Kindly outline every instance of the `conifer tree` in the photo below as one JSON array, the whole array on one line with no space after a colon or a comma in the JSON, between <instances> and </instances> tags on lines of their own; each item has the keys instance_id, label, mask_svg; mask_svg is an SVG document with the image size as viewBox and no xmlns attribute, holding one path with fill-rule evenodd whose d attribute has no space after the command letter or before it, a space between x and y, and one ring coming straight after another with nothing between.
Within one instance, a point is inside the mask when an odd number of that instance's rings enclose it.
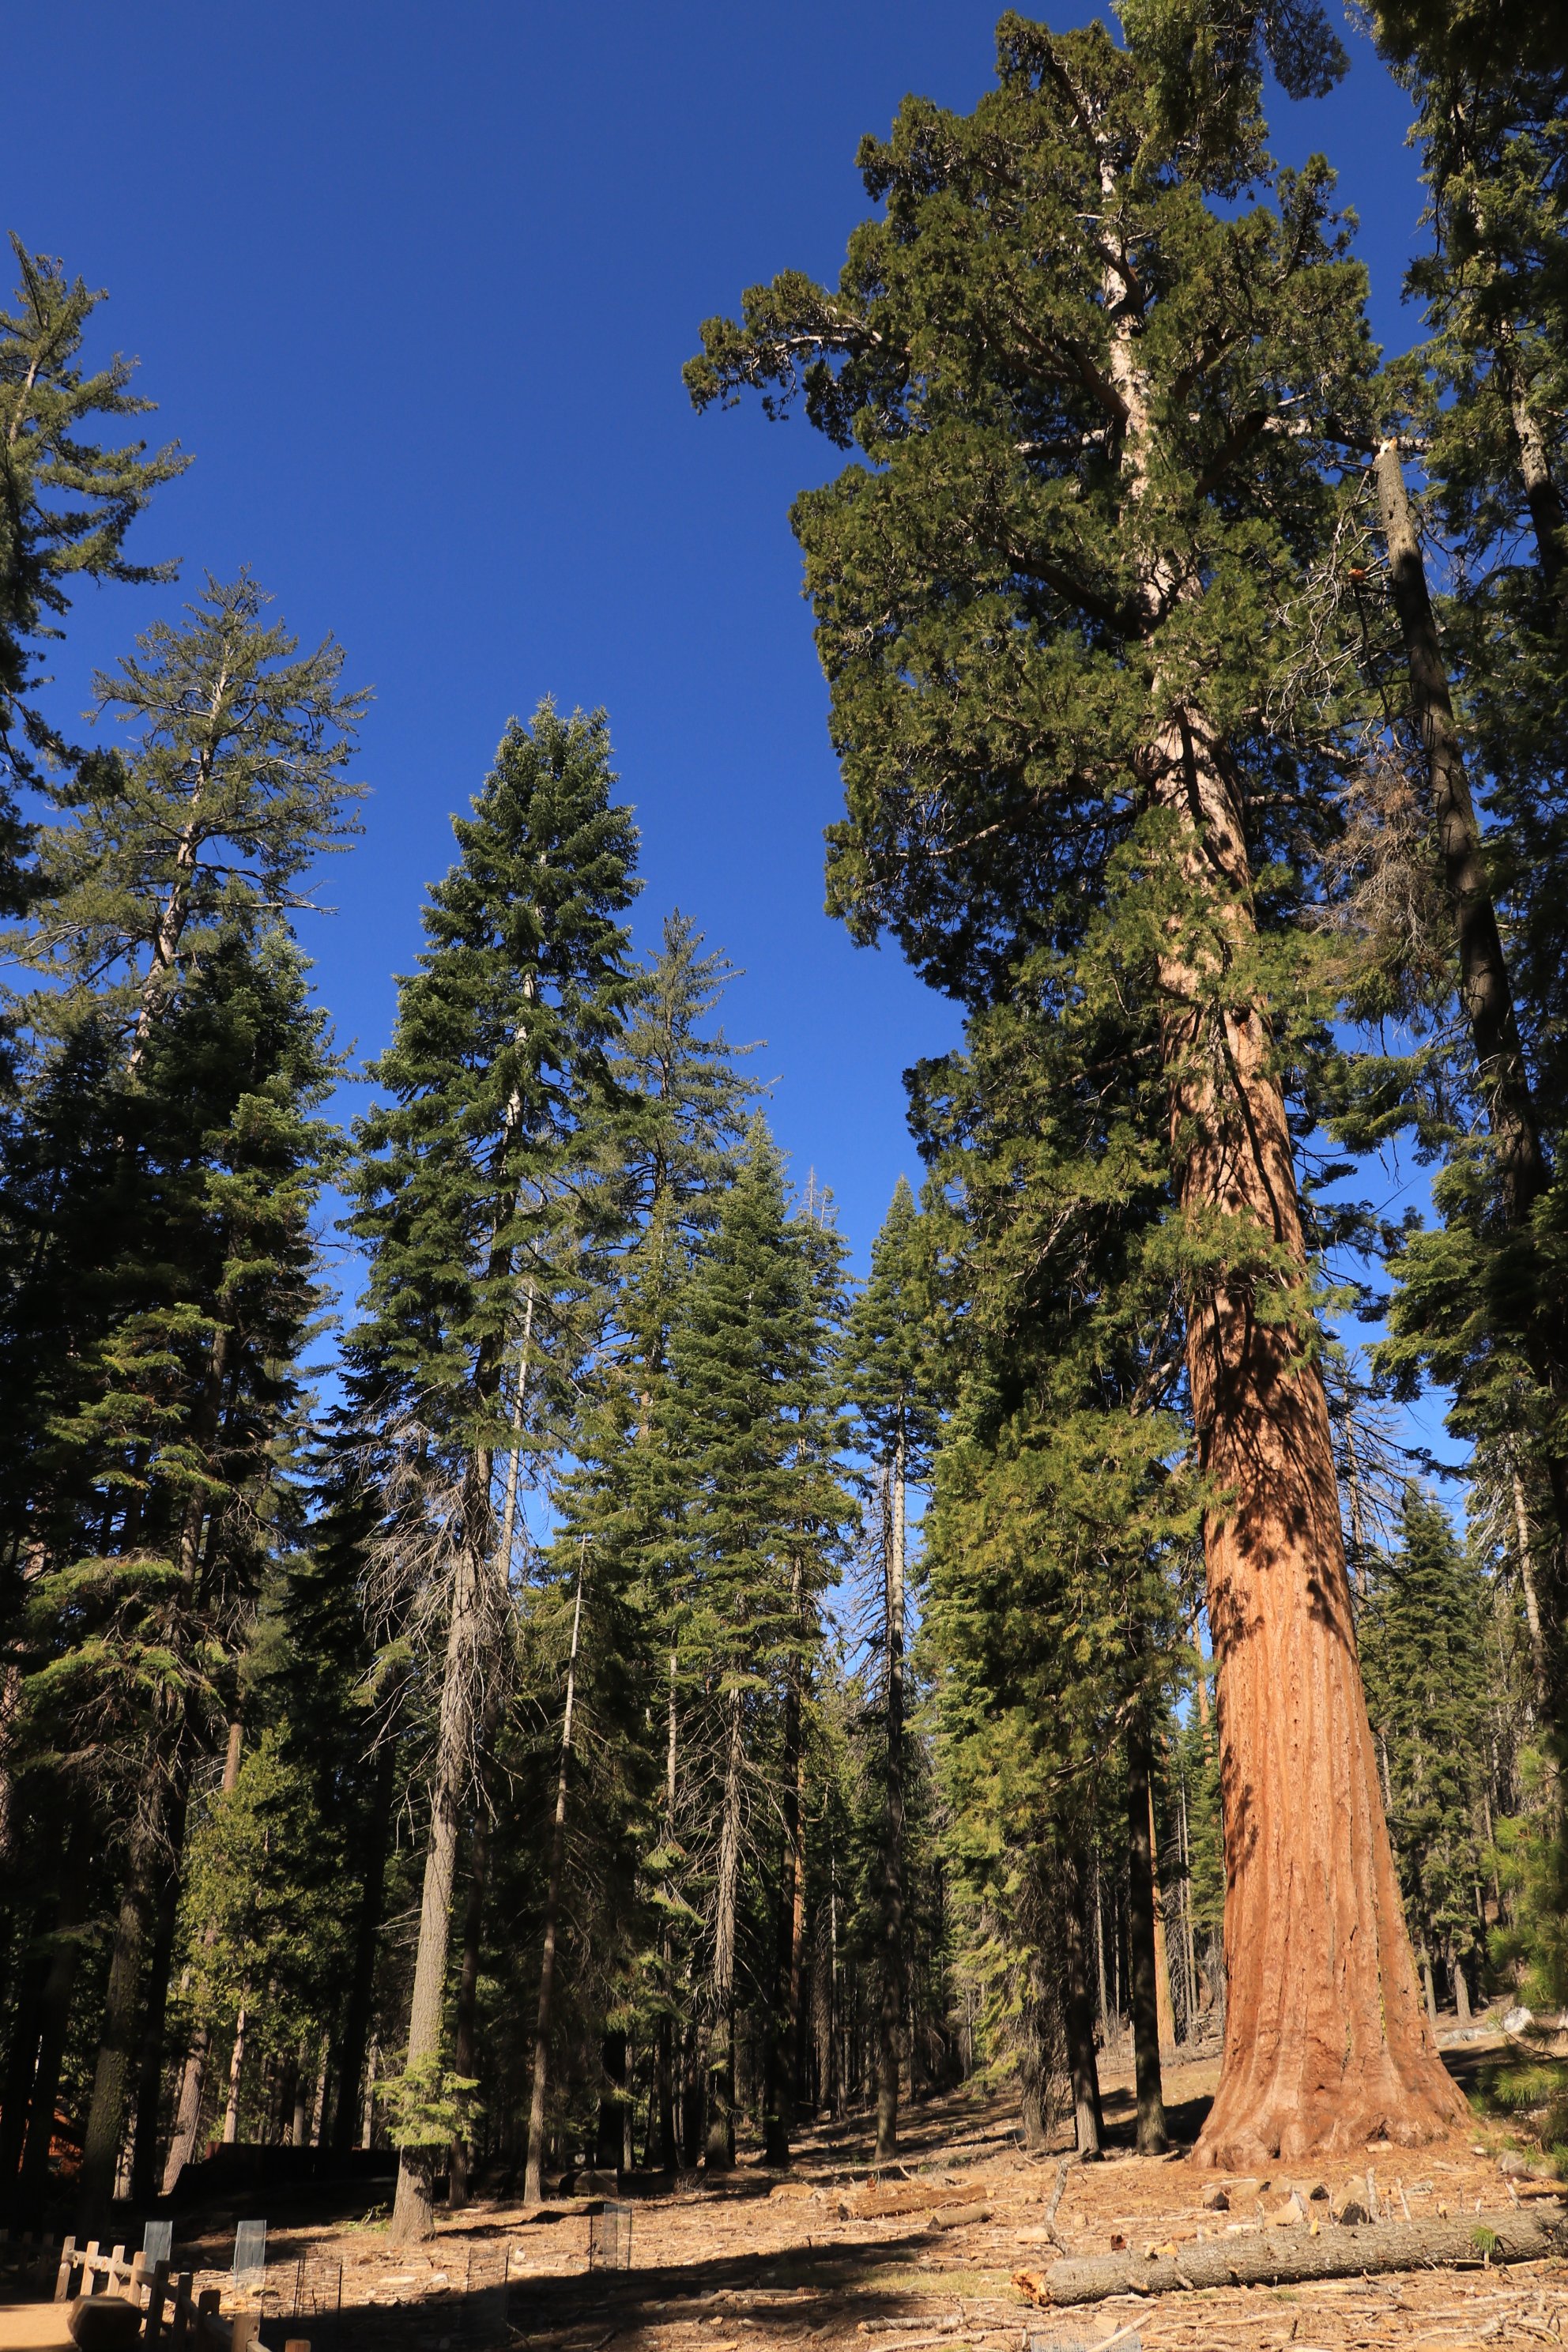
<instances>
[{"instance_id":1,"label":"conifer tree","mask_svg":"<svg viewBox=\"0 0 1568 2352\"><path fill-rule=\"evenodd\" d=\"M1379 1564L1358 1629L1373 1723L1390 1793L1390 1822L1412 1930L1421 1959L1428 2002L1433 2004L1433 1959L1444 1967L1462 2016L1467 2018L1481 1923L1477 1895L1482 1877L1479 1791L1488 1697L1484 1633L1490 1613L1485 1579L1457 1538L1444 1509L1413 1486L1405 1494L1396 1549Z\"/></svg>"},{"instance_id":2,"label":"conifer tree","mask_svg":"<svg viewBox=\"0 0 1568 2352\"><path fill-rule=\"evenodd\" d=\"M395 2231L399 2240L429 2234L433 2161L453 2129L450 2071L442 2063L445 1994L460 1812L475 1783L479 1744L503 1662L509 1565L497 1559L495 1457L518 1452L530 1432L513 1427L508 1381L527 1317L544 1400L574 1369L574 1302L582 1289L584 1252L602 1243L590 1184L615 1090L609 1058L637 989L621 919L637 892L631 813L615 801L604 715L562 719L546 701L527 728L511 721L470 817L453 820L461 858L427 897L421 970L401 982L395 1038L371 1073L388 1097L362 1122L353 1229L371 1253L365 1318L350 1349L382 1429L396 1432L409 1475L389 1496L384 1555L389 1579L426 1626L437 1724L418 1949L409 2017Z\"/></svg>"},{"instance_id":3,"label":"conifer tree","mask_svg":"<svg viewBox=\"0 0 1568 2352\"><path fill-rule=\"evenodd\" d=\"M1163 124L1152 70L1097 27L1060 37L1009 15L999 26L999 87L967 118L911 99L860 165L884 215L857 229L837 292L792 272L748 293L742 323L710 320L687 381L699 405L755 387L773 407L799 394L811 418L858 460L795 506L850 808L830 847L831 899L861 939L889 927L924 974L981 1005L1037 950L1064 996L1081 946L1116 966L1162 1070L1197 1456L1214 1498L1205 1521L1207 1603L1219 1667L1226 1797L1265 1833L1228 1838L1226 2058L1203 2152L1221 2163L1441 2127L1456 2107L1419 2005L1357 1670L1288 1098L1310 1035L1309 968L1292 950L1287 873L1269 860L1314 829L1314 777L1261 718L1291 646L1274 623L1279 588L1331 530L1334 478L1371 408L1362 284L1331 215L1327 168L1271 173L1250 86L1219 141ZM1350 1818L1356 1835L1330 1842L1323 1825ZM1226 203L1251 184L1273 201Z\"/></svg>"},{"instance_id":4,"label":"conifer tree","mask_svg":"<svg viewBox=\"0 0 1568 2352\"><path fill-rule=\"evenodd\" d=\"M830 1354L837 1251L818 1221L790 1220L779 1158L760 1119L752 1123L744 1165L724 1195L716 1232L684 1293L671 1340L670 1482L683 1507L679 1575L686 1672L700 1679L719 1794L710 1870L706 2163L727 2169L735 2157L735 2032L739 1925L754 1757L763 1752L767 1717L783 1706L816 1644L819 1598L835 1572L837 1538L851 1512L834 1466L837 1445Z\"/></svg>"},{"instance_id":5,"label":"conifer tree","mask_svg":"<svg viewBox=\"0 0 1568 2352\"><path fill-rule=\"evenodd\" d=\"M858 1417L859 1439L880 1473L885 1503L884 1538L885 1812L881 1854L882 1907L877 2159L890 2162L897 2153L900 2047L906 2002L904 1945L905 1728L907 1496L910 1482L928 1475L936 1424L928 1283L920 1244L915 1200L906 1179L900 1177L873 1250L869 1279L854 1302L846 1334L847 1387Z\"/></svg>"},{"instance_id":6,"label":"conifer tree","mask_svg":"<svg viewBox=\"0 0 1568 2352\"><path fill-rule=\"evenodd\" d=\"M36 701L38 649L59 632L75 579L149 583L173 578L173 564L134 564L124 552L126 535L157 488L180 474L189 461L173 444L150 456L142 440L105 447L85 437L93 419L119 420L147 413L155 404L131 390L133 366L117 355L104 368L84 372L79 357L83 331L104 295L67 278L61 263L30 253L13 231L10 238L19 272L16 310L0 313L0 913L16 914L25 899L18 862L25 839L11 787L16 779L34 782L74 756Z\"/></svg>"}]
</instances>

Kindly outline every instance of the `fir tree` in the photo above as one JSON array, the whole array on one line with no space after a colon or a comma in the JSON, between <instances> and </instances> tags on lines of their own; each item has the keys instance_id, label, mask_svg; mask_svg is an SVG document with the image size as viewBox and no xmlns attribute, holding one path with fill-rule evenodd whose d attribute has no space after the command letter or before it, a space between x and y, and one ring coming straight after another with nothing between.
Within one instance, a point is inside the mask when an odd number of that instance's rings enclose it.
<instances>
[{"instance_id":1,"label":"fir tree","mask_svg":"<svg viewBox=\"0 0 1568 2352\"><path fill-rule=\"evenodd\" d=\"M0 763L8 782L0 809L0 912L17 913L26 897L18 865L25 838L9 782L34 782L75 757L35 699L38 648L59 632L77 578L151 583L174 577L173 564L133 564L123 551L127 534L156 488L179 475L189 462L173 444L149 457L145 441L101 446L83 436L93 419L120 420L147 413L155 404L131 391L133 366L117 355L104 369L84 372L79 357L83 329L104 295L66 278L62 264L30 253L13 232L11 239L20 275L14 312L0 312Z\"/></svg>"},{"instance_id":2,"label":"fir tree","mask_svg":"<svg viewBox=\"0 0 1568 2352\"><path fill-rule=\"evenodd\" d=\"M1443 1965L1462 2015L1468 2018L1481 1926L1479 1896L1483 1842L1479 1801L1488 1697L1484 1632L1491 1612L1487 1584L1440 1507L1413 1486L1405 1497L1396 1550L1379 1565L1358 1629L1373 1724L1388 1791L1390 1824L1429 2005L1434 2002L1433 1960Z\"/></svg>"},{"instance_id":3,"label":"fir tree","mask_svg":"<svg viewBox=\"0 0 1568 2352\"><path fill-rule=\"evenodd\" d=\"M687 1288L672 1339L670 1482L682 1507L679 1577L684 1670L701 1690L719 1797L710 1871L707 2164L724 2169L734 2160L738 1930L754 1757L765 1753L767 1717L799 1696L799 1675L816 1648L819 1599L835 1570L837 1538L850 1508L835 1470L831 1341L837 1251L816 1220L790 1221L779 1159L759 1119L752 1126L745 1164L725 1194L715 1234Z\"/></svg>"},{"instance_id":4,"label":"fir tree","mask_svg":"<svg viewBox=\"0 0 1568 2352\"><path fill-rule=\"evenodd\" d=\"M389 1500L388 1566L433 1641L430 1666L439 1696L418 1955L410 2008L395 2231L402 2238L429 2233L432 2159L450 2134L450 2103L442 2065L443 2009L459 1825L501 1662L508 1563L496 1561L495 1456L519 1452L529 1433L512 1425L507 1377L526 1325L540 1372L534 1386L546 1402L574 1370L585 1253L601 1242L593 1175L615 1089L609 1057L637 989L621 919L635 896L636 835L627 808L615 803L604 716L562 718L545 702L529 728L511 722L470 817L453 821L461 859L428 895L420 971L402 981L395 1037L371 1073L388 1098L362 1123L353 1229L371 1252L365 1319L350 1351L379 1424L398 1431L411 1477Z\"/></svg>"},{"instance_id":5,"label":"fir tree","mask_svg":"<svg viewBox=\"0 0 1568 2352\"><path fill-rule=\"evenodd\" d=\"M937 1423L932 1402L935 1382L928 1275L920 1244L915 1198L901 1176L873 1249L869 1280L854 1302L846 1334L847 1387L858 1414L860 1441L879 1471L884 1500L885 1813L882 1840L881 2027L879 2046L878 2161L891 2161L897 2152L900 2046L907 1996L904 1943L905 1727L907 1496L910 1482L927 1476Z\"/></svg>"}]
</instances>

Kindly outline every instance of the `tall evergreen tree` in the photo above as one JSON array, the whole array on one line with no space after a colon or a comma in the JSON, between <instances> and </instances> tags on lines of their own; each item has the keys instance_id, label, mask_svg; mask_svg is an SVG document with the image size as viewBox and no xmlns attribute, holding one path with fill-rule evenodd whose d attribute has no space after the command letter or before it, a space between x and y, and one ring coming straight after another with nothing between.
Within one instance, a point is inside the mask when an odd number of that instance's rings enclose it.
<instances>
[{"instance_id":1,"label":"tall evergreen tree","mask_svg":"<svg viewBox=\"0 0 1568 2352\"><path fill-rule=\"evenodd\" d=\"M1226 2058L1203 2152L1220 2163L1442 2126L1456 2106L1419 2004L1357 1668L1289 1104L1313 1033L1310 970L1293 946L1289 852L1311 856L1316 778L1263 718L1293 655L1278 593L1331 531L1334 480L1371 410L1362 283L1331 215L1328 172L1270 173L1251 79L1215 141L1210 115L1171 128L1152 67L1097 27L1060 37L1010 14L999 26L999 87L967 118L911 99L860 165L884 215L857 229L837 292L790 272L747 295L742 323L710 320L687 381L699 405L756 386L773 406L800 393L810 417L858 460L795 507L850 809L831 846L831 899L862 939L890 927L925 975L983 1005L1034 952L1061 1003L1088 956L1114 966L1162 1070L1196 1454L1213 1496L1205 1525L1207 1601L1219 1668L1228 1839ZM1322 1825L1350 1818L1357 1834L1328 1840ZM1250 183L1273 202L1232 203Z\"/></svg>"},{"instance_id":2,"label":"tall evergreen tree","mask_svg":"<svg viewBox=\"0 0 1568 2352\"><path fill-rule=\"evenodd\" d=\"M1434 1960L1442 1966L1466 2018L1481 1930L1482 1832L1479 1798L1488 1705L1486 1654L1480 1636L1490 1614L1485 1579L1457 1537L1443 1508L1412 1486L1405 1499L1396 1550L1380 1564L1358 1626L1373 1724L1389 1790L1390 1822L1409 1916L1431 2004Z\"/></svg>"},{"instance_id":3,"label":"tall evergreen tree","mask_svg":"<svg viewBox=\"0 0 1568 2352\"><path fill-rule=\"evenodd\" d=\"M371 1073L388 1097L362 1122L352 1228L370 1251L365 1318L350 1348L368 1404L384 1429L396 1424L411 1477L390 1499L384 1560L426 1627L437 1724L418 1949L409 2017L395 2232L402 2240L430 2231L432 2164L451 2136L450 2071L443 2063L445 1996L458 1833L504 1654L508 1564L496 1560L495 1457L518 1451L509 1383L526 1317L537 1360L560 1382L574 1369L573 1301L581 1292L584 1254L605 1238L593 1228L593 1174L615 1088L609 1058L638 986L621 919L637 890L631 812L615 801L604 715L562 719L546 701L528 727L510 723L470 817L453 820L461 859L428 895L420 971L402 981L394 1039Z\"/></svg>"},{"instance_id":4,"label":"tall evergreen tree","mask_svg":"<svg viewBox=\"0 0 1568 2352\"><path fill-rule=\"evenodd\" d=\"M890 2161L897 2154L900 2048L907 2000L904 1938L907 1497L910 1482L928 1476L936 1426L935 1385L928 1270L923 1262L914 1196L901 1176L873 1249L869 1279L854 1302L846 1334L847 1385L862 1443L879 1471L884 1505L885 1812L882 1857L881 2005L879 2057L878 2161Z\"/></svg>"},{"instance_id":5,"label":"tall evergreen tree","mask_svg":"<svg viewBox=\"0 0 1568 2352\"><path fill-rule=\"evenodd\" d=\"M150 456L144 440L101 446L84 435L94 419L119 420L148 413L155 404L131 391L133 366L117 355L105 368L85 372L79 359L83 331L104 295L66 278L62 264L30 253L13 231L11 240L19 272L16 310L0 313L0 913L16 914L25 900L19 860L25 839L12 788L16 781L36 782L73 756L36 700L39 648L59 632L77 578L149 583L173 578L173 564L134 564L124 552L126 535L157 488L180 474L189 462L173 444Z\"/></svg>"},{"instance_id":6,"label":"tall evergreen tree","mask_svg":"<svg viewBox=\"0 0 1568 2352\"><path fill-rule=\"evenodd\" d=\"M838 1251L816 1220L790 1220L780 1160L759 1118L752 1126L744 1165L724 1196L717 1229L685 1293L672 1339L670 1481L682 1512L679 1578L685 1671L700 1686L718 1793L710 1872L706 2163L720 2170L734 2162L738 1932L756 1758L768 1754L768 1718L799 1702L801 1675L816 1646L820 1597L835 1572L837 1540L851 1509L837 1474L831 1345Z\"/></svg>"}]
</instances>

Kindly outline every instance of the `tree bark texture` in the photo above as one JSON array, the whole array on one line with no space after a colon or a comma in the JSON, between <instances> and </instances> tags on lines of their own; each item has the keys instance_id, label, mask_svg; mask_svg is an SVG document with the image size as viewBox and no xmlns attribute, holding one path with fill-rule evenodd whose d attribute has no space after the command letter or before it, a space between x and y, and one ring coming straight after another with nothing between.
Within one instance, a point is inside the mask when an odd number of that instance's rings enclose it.
<instances>
[{"instance_id":1,"label":"tree bark texture","mask_svg":"<svg viewBox=\"0 0 1568 2352\"><path fill-rule=\"evenodd\" d=\"M1080 2305L1120 2294L1149 2295L1241 2284L1271 2284L1441 2267L1479 2267L1485 2263L1533 2262L1568 2253L1568 2223L1557 2207L1545 2213L1534 2204L1459 2219L1322 2228L1315 2237L1303 2227L1227 2235L1181 2246L1176 2253L1144 2258L1132 2252L1058 2261L1045 2273L1037 2300L1051 2305Z\"/></svg>"},{"instance_id":2,"label":"tree bark texture","mask_svg":"<svg viewBox=\"0 0 1568 2352\"><path fill-rule=\"evenodd\" d=\"M1168 2145L1163 2099L1157 1987L1156 1928L1149 1790L1151 1762L1148 1727L1141 1707L1131 1716L1126 1737L1127 1791L1129 1831L1129 1973L1133 2031L1137 2116L1136 2144L1139 2154L1158 2156Z\"/></svg>"},{"instance_id":3,"label":"tree bark texture","mask_svg":"<svg viewBox=\"0 0 1568 2352\"><path fill-rule=\"evenodd\" d=\"M897 2155L900 2056L906 1995L904 1956L904 1857L905 1837L904 1721L906 1447L900 1428L889 1474L885 1628L887 1675L885 1774L886 1783L883 1829L881 1950L878 2034L878 2121L875 2156L879 2164L891 2161Z\"/></svg>"},{"instance_id":4,"label":"tree bark texture","mask_svg":"<svg viewBox=\"0 0 1568 2352\"><path fill-rule=\"evenodd\" d=\"M541 1983L536 2016L524 2197L527 2204L542 2203L549 2048L561 1891L564 1863L566 1814L574 1704L575 1678L583 1597L583 1572L580 1566L574 1605L544 1914Z\"/></svg>"},{"instance_id":5,"label":"tree bark texture","mask_svg":"<svg viewBox=\"0 0 1568 2352\"><path fill-rule=\"evenodd\" d=\"M725 1767L716 1893L714 1943L711 1980L712 2030L708 2068L710 2095L704 2164L710 2170L728 2170L734 2162L735 2096L735 1971L737 1916L741 1859L743 1734L742 1695L738 1690L726 1695Z\"/></svg>"},{"instance_id":6,"label":"tree bark texture","mask_svg":"<svg viewBox=\"0 0 1568 2352\"><path fill-rule=\"evenodd\" d=\"M456 1568L444 1665L437 1751L431 1790L431 1818L423 1879L420 1921L407 2037L407 2067L410 2072L439 2060L455 1872L462 1805L471 1780L474 1738L478 1714L476 1684L482 1651L481 1550L472 1543L464 1546ZM430 2236L434 2230L431 2151L401 2148L389 2242L406 2245ZM488 1490L488 1459L480 1491Z\"/></svg>"},{"instance_id":7,"label":"tree bark texture","mask_svg":"<svg viewBox=\"0 0 1568 2352\"><path fill-rule=\"evenodd\" d=\"M1203 592L1189 550L1152 546L1142 561L1135 600L1152 667L1149 734L1137 763L1150 803L1173 818L1189 915L1174 919L1159 965L1163 1046L1177 1193L1184 1221L1213 1270L1189 1286L1186 1349L1198 1464L1217 1496L1205 1517L1206 1603L1215 1654L1226 1875L1226 2021L1220 2088L1199 2148L1210 2162L1232 2164L1349 2144L1384 2124L1408 2138L1442 2127L1455 2112L1455 2095L1418 2011L1411 1958L1377 1785L1352 1622L1326 1398L1297 1320L1260 1316L1260 1264L1271 1287L1305 1296L1308 1271L1286 1108L1263 1006L1248 1001L1245 974L1257 930L1241 795L1225 747L1186 689L1161 674L1157 638L1171 614ZM1140 509L1160 465L1160 404L1139 351L1146 290L1110 247L1101 288L1110 329L1104 365L1120 410L1116 432L1130 519ZM1116 159L1102 147L1100 174L1108 218L1119 211ZM1135 1849L1147 1840L1147 1820L1129 1822ZM1151 1918L1141 1964L1152 1969Z\"/></svg>"},{"instance_id":8,"label":"tree bark texture","mask_svg":"<svg viewBox=\"0 0 1568 2352\"><path fill-rule=\"evenodd\" d=\"M1077 1855L1068 1865L1065 1928L1065 2024L1068 2069L1073 2100L1077 2151L1081 2158L1098 2158L1102 2152L1103 2126L1095 2046L1084 1918L1089 1874Z\"/></svg>"},{"instance_id":9,"label":"tree bark texture","mask_svg":"<svg viewBox=\"0 0 1568 2352\"><path fill-rule=\"evenodd\" d=\"M480 1941L488 1882L489 1823L481 1790L470 1840L468 1881L464 1913L462 1954L456 2004L454 2043L454 2074L463 2080L475 2078L478 1984L480 1962ZM453 2138L449 2158L447 2207L460 2210L468 2201L469 2147L462 2130Z\"/></svg>"}]
</instances>

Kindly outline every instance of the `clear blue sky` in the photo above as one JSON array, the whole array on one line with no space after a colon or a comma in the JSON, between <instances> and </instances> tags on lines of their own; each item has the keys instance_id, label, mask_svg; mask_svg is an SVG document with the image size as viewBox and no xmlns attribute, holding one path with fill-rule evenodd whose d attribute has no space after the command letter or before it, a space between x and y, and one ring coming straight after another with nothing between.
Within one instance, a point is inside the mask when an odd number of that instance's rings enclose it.
<instances>
[{"instance_id":1,"label":"clear blue sky","mask_svg":"<svg viewBox=\"0 0 1568 2352\"><path fill-rule=\"evenodd\" d=\"M821 911L821 833L839 802L787 506L794 489L833 470L834 452L799 423L770 427L753 413L694 417L679 380L700 320L784 265L832 276L864 202L852 155L911 89L967 108L992 72L992 0L799 0L775 10L668 0L660 6L274 0L265 10L194 0L79 0L10 15L0 223L110 290L99 345L138 354L160 435L179 437L196 462L138 529L138 552L183 558L186 584L248 564L303 638L335 631L376 699L363 739L366 837L326 876L338 913L306 928L341 1040L375 1050L416 947L422 887L450 862L449 815L479 784L508 714L528 714L542 695L608 709L624 786L644 829L643 942L677 902L746 971L727 1013L733 1035L766 1038L776 1129L802 1181L809 1166L832 1186L860 1263L900 1170L920 1174L903 1124L902 1068L957 1036L953 1009L916 984L892 951L858 952ZM1290 161L1321 146L1362 217L1379 333L1400 343L1415 332L1397 294L1420 207L1404 100L1361 43L1352 79L1331 100L1277 115L1275 148ZM81 709L88 676L181 591L89 591L58 668L65 708Z\"/></svg>"}]
</instances>

